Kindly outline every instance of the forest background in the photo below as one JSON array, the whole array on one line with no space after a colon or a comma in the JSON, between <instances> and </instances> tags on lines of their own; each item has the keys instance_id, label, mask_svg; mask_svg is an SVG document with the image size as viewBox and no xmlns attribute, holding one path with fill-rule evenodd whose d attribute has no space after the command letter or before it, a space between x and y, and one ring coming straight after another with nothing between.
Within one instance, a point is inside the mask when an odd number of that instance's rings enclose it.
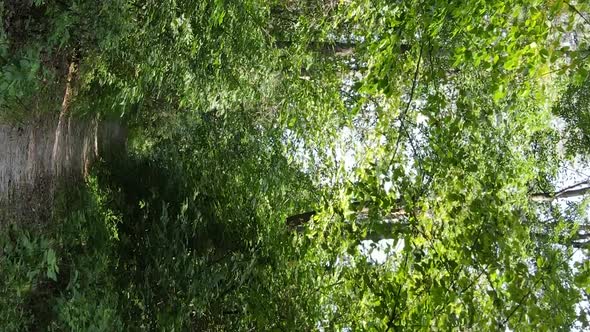
<instances>
[{"instance_id":1,"label":"forest background","mask_svg":"<svg viewBox=\"0 0 590 332\"><path fill-rule=\"evenodd\" d=\"M339 0L146 0L4 0L0 4L0 217L0 326L4 331L59 330L347 331L456 330L568 331L588 329L590 280L588 206L590 135L590 7L584 1L534 0Z\"/></svg>"}]
</instances>

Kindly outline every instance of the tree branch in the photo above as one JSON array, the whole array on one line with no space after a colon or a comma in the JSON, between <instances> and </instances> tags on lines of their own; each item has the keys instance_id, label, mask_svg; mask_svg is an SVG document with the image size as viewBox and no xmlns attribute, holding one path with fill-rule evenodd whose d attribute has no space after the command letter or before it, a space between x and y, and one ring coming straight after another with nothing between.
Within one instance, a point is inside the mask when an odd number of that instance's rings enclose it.
<instances>
[{"instance_id":1,"label":"tree branch","mask_svg":"<svg viewBox=\"0 0 590 332\"><path fill-rule=\"evenodd\" d=\"M588 24L590 24L590 22L576 7L567 1L564 1L564 3L568 5L568 7L576 13Z\"/></svg>"},{"instance_id":2,"label":"tree branch","mask_svg":"<svg viewBox=\"0 0 590 332\"><path fill-rule=\"evenodd\" d=\"M505 328L509 320L518 310L522 305L527 298L531 295L533 291L536 287L543 279L544 278L538 278L533 285L533 287L528 290L528 291L511 311L503 321L500 326L501 328Z\"/></svg>"},{"instance_id":3,"label":"tree branch","mask_svg":"<svg viewBox=\"0 0 590 332\"><path fill-rule=\"evenodd\" d=\"M417 62L413 78L412 83L409 99L405 108L398 118L400 122L400 129L405 132L404 123L404 119L411 106L416 88L418 83L418 77L422 56L423 46L422 42L420 45L418 61ZM401 140L401 134L398 134L396 142L395 147L394 153L392 154L391 163L394 159L397 154L398 147Z\"/></svg>"}]
</instances>

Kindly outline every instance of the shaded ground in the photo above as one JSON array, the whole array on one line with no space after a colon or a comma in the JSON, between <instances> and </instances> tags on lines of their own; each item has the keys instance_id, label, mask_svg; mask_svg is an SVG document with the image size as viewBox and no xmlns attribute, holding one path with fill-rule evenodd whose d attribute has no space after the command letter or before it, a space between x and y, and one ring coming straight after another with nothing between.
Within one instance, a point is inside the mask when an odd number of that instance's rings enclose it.
<instances>
[{"instance_id":1,"label":"shaded ground","mask_svg":"<svg viewBox=\"0 0 590 332\"><path fill-rule=\"evenodd\" d=\"M0 225L10 221L42 223L49 219L51 211L50 207L56 194L56 188L62 184L71 185L82 180L87 174L92 163L98 159L124 151L126 142L126 130L115 122L100 122L95 119L76 119L69 117L60 121L57 115L52 116L47 115L15 125L0 124Z\"/></svg>"}]
</instances>

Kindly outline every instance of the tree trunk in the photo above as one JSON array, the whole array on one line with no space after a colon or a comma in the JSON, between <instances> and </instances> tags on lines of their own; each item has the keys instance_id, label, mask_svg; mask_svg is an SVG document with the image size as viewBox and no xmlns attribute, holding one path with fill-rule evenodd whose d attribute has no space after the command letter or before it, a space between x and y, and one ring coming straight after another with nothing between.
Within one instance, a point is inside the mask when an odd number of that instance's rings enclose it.
<instances>
[{"instance_id":1,"label":"tree trunk","mask_svg":"<svg viewBox=\"0 0 590 332\"><path fill-rule=\"evenodd\" d=\"M538 202L551 202L557 199L565 199L579 197L584 195L590 190L590 186L587 187L577 188L583 185L587 185L590 184L589 181L583 181L573 185L560 190L554 193L539 193L531 194L530 197L531 201Z\"/></svg>"},{"instance_id":2,"label":"tree trunk","mask_svg":"<svg viewBox=\"0 0 590 332\"><path fill-rule=\"evenodd\" d=\"M356 45L351 43L341 42L311 42L307 44L307 48L312 51L319 53L326 56L332 56L343 57L353 55ZM288 48L294 45L295 43L288 41L276 41L275 44L277 48Z\"/></svg>"},{"instance_id":3,"label":"tree trunk","mask_svg":"<svg viewBox=\"0 0 590 332\"><path fill-rule=\"evenodd\" d=\"M400 221L406 214L402 208L391 212L382 219L396 220L401 222L385 222L371 226L372 228L367 235L366 239L376 241L385 238L384 234L392 234L401 231L409 225ZM590 181L584 181L562 189L554 193L536 193L529 195L530 201L541 203L549 203L559 199L566 199L580 197L590 192L590 186L579 188L580 186L590 184ZM309 211L303 213L291 216L286 219L286 224L289 229L294 230L301 230L303 225L309 222L316 213L316 211ZM585 232L584 234L580 234L574 241L574 246L579 247L587 245L590 241L590 234ZM358 212L359 219L365 219L369 212L368 208L364 208ZM352 205L360 205L360 203L356 202ZM399 204L401 207L402 203L400 200Z\"/></svg>"}]
</instances>

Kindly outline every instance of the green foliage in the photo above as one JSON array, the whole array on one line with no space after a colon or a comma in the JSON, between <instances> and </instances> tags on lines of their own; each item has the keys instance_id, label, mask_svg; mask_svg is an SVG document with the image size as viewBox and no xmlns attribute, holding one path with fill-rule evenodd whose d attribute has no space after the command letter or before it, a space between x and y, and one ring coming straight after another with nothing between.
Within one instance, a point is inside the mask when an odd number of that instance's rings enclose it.
<instances>
[{"instance_id":1,"label":"green foliage","mask_svg":"<svg viewBox=\"0 0 590 332\"><path fill-rule=\"evenodd\" d=\"M12 331L18 331L28 327L30 311L25 306L29 300L29 296L40 288L39 294L43 292L44 286L48 283L48 279L54 277L57 269L55 263L55 251L51 248L48 240L44 238L35 238L29 233L12 229L3 234L0 244L2 251L2 272L1 287L2 301L1 305L3 309L0 318L0 324L6 329Z\"/></svg>"},{"instance_id":2,"label":"green foliage","mask_svg":"<svg viewBox=\"0 0 590 332\"><path fill-rule=\"evenodd\" d=\"M590 97L588 93L588 88L590 85L590 80L586 77L581 84L574 84L568 87L560 99L560 103L555 106L554 111L565 123L565 136L567 151L570 156L574 156L580 154L587 156L589 151L588 149L590 137L588 131L590 120L590 111L589 106Z\"/></svg>"},{"instance_id":3,"label":"green foliage","mask_svg":"<svg viewBox=\"0 0 590 332\"><path fill-rule=\"evenodd\" d=\"M58 200L55 219L50 229L43 230L36 228L27 229L17 226L12 226L9 231L3 233L0 245L3 253L0 266L3 272L3 279L0 289L3 295L2 314L0 325L9 330L20 330L42 326L50 330L78 330L109 331L121 326L117 303L118 295L113 287L110 268L113 264L111 248L116 235L112 233L114 224L113 216L110 211L104 204L104 197L95 184L89 183L88 189L75 190L64 195Z\"/></svg>"},{"instance_id":4,"label":"green foliage","mask_svg":"<svg viewBox=\"0 0 590 332\"><path fill-rule=\"evenodd\" d=\"M99 161L84 186L69 188L58 197L51 226L45 230L14 226L1 234L0 243L0 321L3 329L96 330L336 330L568 330L588 320L576 307L587 296L588 264L572 267L571 260L579 246L586 257L584 203L557 204L557 175L565 160L559 152L560 140L566 139L572 157L587 154L587 5L557 1L353 1L347 2L313 1L53 1L2 2L0 17L6 19L0 34L0 106L2 112L41 104L56 112L62 100L67 68L71 62L79 65L73 81L74 111L121 119L130 128L128 155ZM314 210L313 217L294 231L284 225L287 216ZM366 254L360 243L381 256L379 263ZM389 239L385 250L367 239ZM553 124L558 117L566 122L565 134ZM576 43L566 46L563 40L575 35Z\"/></svg>"}]
</instances>

